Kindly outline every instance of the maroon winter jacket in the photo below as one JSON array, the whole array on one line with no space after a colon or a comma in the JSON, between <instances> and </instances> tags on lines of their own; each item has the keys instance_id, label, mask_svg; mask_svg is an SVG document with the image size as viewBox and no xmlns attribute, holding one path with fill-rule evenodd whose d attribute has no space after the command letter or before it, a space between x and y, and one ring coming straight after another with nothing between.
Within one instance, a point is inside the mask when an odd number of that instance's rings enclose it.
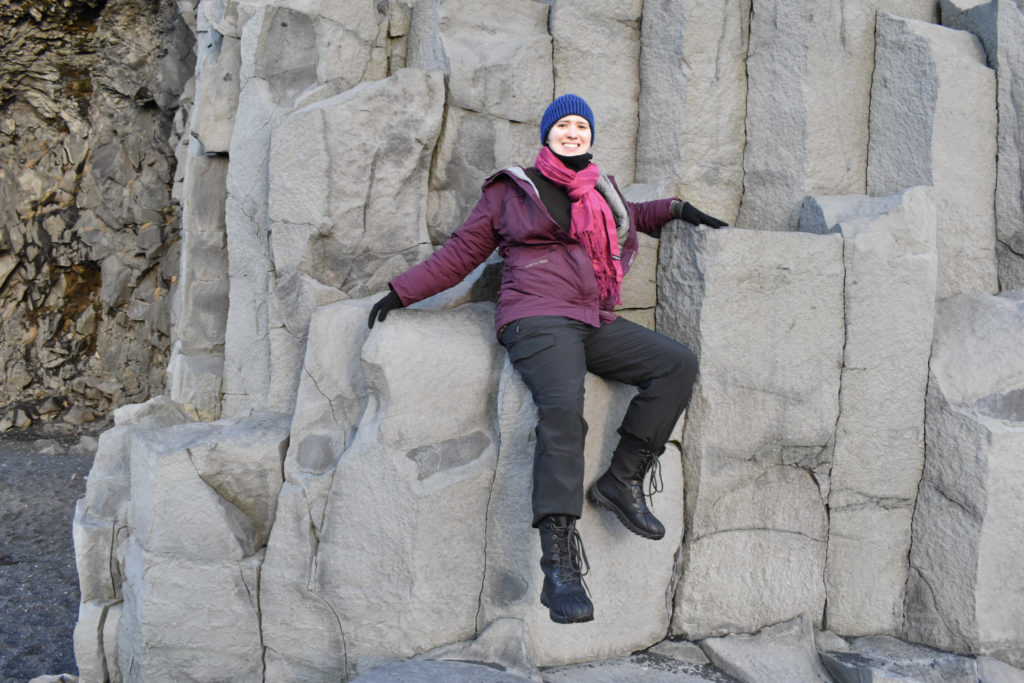
<instances>
[{"instance_id":1,"label":"maroon winter jacket","mask_svg":"<svg viewBox=\"0 0 1024 683\"><path fill-rule=\"evenodd\" d=\"M595 326L610 322L616 318L609 302L599 303L598 286L591 261L583 245L574 239L551 218L536 189L521 167L508 167L489 177L483 185L482 196L466 220L430 258L392 280L390 285L406 306L435 294L460 282L497 248L504 261L503 273L495 315L495 330L519 318L541 315L565 316ZM627 272L637 252L637 230L657 236L662 226L671 219L670 199L639 203L626 202L611 177L602 174L596 187L608 203L614 216L618 233L623 276Z\"/></svg>"}]
</instances>

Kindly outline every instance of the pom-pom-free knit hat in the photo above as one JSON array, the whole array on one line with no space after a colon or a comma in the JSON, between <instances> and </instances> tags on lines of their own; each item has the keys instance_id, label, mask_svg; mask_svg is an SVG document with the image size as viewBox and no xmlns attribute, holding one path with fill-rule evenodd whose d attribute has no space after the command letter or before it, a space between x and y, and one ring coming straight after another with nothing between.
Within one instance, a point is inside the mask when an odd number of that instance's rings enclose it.
<instances>
[{"instance_id":1,"label":"pom-pom-free knit hat","mask_svg":"<svg viewBox=\"0 0 1024 683\"><path fill-rule=\"evenodd\" d=\"M571 115L577 115L587 120L591 130L591 143L593 143L594 135L594 115L586 101L574 94L566 94L557 98L548 106L543 115L540 128L541 145L546 144L548 134L552 126L563 117Z\"/></svg>"}]
</instances>

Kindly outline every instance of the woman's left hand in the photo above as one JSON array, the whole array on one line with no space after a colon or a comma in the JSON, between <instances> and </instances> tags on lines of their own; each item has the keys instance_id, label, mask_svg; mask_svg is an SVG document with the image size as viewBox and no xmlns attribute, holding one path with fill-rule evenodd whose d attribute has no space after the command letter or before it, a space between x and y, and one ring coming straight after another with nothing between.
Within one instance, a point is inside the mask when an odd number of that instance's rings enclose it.
<instances>
[{"instance_id":1,"label":"woman's left hand","mask_svg":"<svg viewBox=\"0 0 1024 683\"><path fill-rule=\"evenodd\" d=\"M676 200L671 203L671 212L673 217L695 225L703 224L715 229L727 226L726 222L709 215L701 211L688 202L684 202Z\"/></svg>"}]
</instances>

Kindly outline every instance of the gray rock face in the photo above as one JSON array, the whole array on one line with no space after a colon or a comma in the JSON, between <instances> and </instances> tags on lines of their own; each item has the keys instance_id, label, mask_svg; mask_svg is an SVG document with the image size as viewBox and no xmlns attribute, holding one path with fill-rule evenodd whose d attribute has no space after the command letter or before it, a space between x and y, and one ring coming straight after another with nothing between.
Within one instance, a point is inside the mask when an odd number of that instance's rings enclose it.
<instances>
[{"instance_id":1,"label":"gray rock face","mask_svg":"<svg viewBox=\"0 0 1024 683\"><path fill-rule=\"evenodd\" d=\"M701 647L718 667L742 681L832 681L816 652L810 617L802 616L788 622L765 628L755 635L732 635L721 638L712 638L702 641Z\"/></svg>"},{"instance_id":2,"label":"gray rock face","mask_svg":"<svg viewBox=\"0 0 1024 683\"><path fill-rule=\"evenodd\" d=\"M924 457L924 398L933 324L936 269L934 202L929 188L915 188L890 198L820 197L805 199L800 224L801 230L822 233L837 230L843 237L845 335L838 418L830 473L829 508L829 541L825 577L828 600L826 619L829 629L848 635L899 633L903 623L902 606L911 538L911 519Z\"/></svg>"},{"instance_id":3,"label":"gray rock face","mask_svg":"<svg viewBox=\"0 0 1024 683\"><path fill-rule=\"evenodd\" d=\"M677 196L690 201L705 211L730 223L735 221L743 191L744 132L747 94L746 59L751 0L716 3L673 2L669 0L647 0L643 7L641 33L639 123L637 138L636 179L643 183L672 178L672 182L664 196Z\"/></svg>"},{"instance_id":4,"label":"gray rock face","mask_svg":"<svg viewBox=\"0 0 1024 683\"><path fill-rule=\"evenodd\" d=\"M995 80L993 71L985 66L985 54L980 42L972 34L880 13L877 26L876 64L872 94L868 181L868 194L889 195L912 185L933 185L936 189L937 243L939 259L936 296L940 299L962 292L993 293L997 291L994 212L996 137Z\"/></svg>"},{"instance_id":5,"label":"gray rock face","mask_svg":"<svg viewBox=\"0 0 1024 683\"><path fill-rule=\"evenodd\" d=\"M1024 361L1018 345L1024 330L1024 293L1019 291L1002 296L960 295L938 305L928 386L926 422L927 446L924 471L914 519L914 542L910 556L910 578L907 589L905 634L910 639L944 649L987 653L1017 666L1024 664L1024 585L1016 569L1022 517L1020 454L1024 443Z\"/></svg>"},{"instance_id":6,"label":"gray rock face","mask_svg":"<svg viewBox=\"0 0 1024 683\"><path fill-rule=\"evenodd\" d=\"M686 544L683 550L683 575L675 597L673 630L694 639L735 630L749 632L805 612L821 615L825 600L824 571L828 528L826 513L829 463L837 414L844 335L842 308L843 290L842 239L836 236L703 228L674 230L661 242L658 329L698 351L703 367L690 407L682 450L686 490Z\"/></svg>"},{"instance_id":7,"label":"gray rock face","mask_svg":"<svg viewBox=\"0 0 1024 683\"><path fill-rule=\"evenodd\" d=\"M224 215L228 161L225 157L193 154L198 151L193 145L186 160L183 184L190 199L183 214L180 262L180 278L177 289L171 358L168 364L168 394L175 401L193 406L208 419L219 417L224 361L224 337L229 298L228 264Z\"/></svg>"},{"instance_id":8,"label":"gray rock face","mask_svg":"<svg viewBox=\"0 0 1024 683\"><path fill-rule=\"evenodd\" d=\"M196 70L197 75L195 100L191 133L207 153L228 153L238 104L239 86L238 74L241 68L241 48L239 36L233 35L226 36L210 25L206 12L200 12L197 17L198 23L196 37L198 52ZM212 7L213 3L205 3L204 8Z\"/></svg>"},{"instance_id":9,"label":"gray rock face","mask_svg":"<svg viewBox=\"0 0 1024 683\"><path fill-rule=\"evenodd\" d=\"M923 646L904 642L888 636L872 636L853 639L848 649L842 652L825 651L820 654L825 667L838 683L869 681L915 680L924 683L956 682L971 683L979 680L978 663L972 658L939 652ZM981 681L990 680L982 676Z\"/></svg>"},{"instance_id":10,"label":"gray rock face","mask_svg":"<svg viewBox=\"0 0 1024 683\"><path fill-rule=\"evenodd\" d=\"M869 106L873 106L872 78L875 44L873 37L877 10L931 22L936 17L935 3L918 0L876 0L827 6L811 1L753 0L750 21L750 33L747 57L746 146L743 152L744 188L737 224L762 229L795 229L801 200L805 195L864 193L867 162ZM892 194L914 184L925 184L925 180L914 180L895 187L868 189L869 194Z\"/></svg>"},{"instance_id":11,"label":"gray rock face","mask_svg":"<svg viewBox=\"0 0 1024 683\"><path fill-rule=\"evenodd\" d=\"M483 539L489 484L493 477L498 437L484 425L492 425L499 350L490 331L493 308L483 303L442 314L396 312L367 338L365 330L369 301L337 304L318 316L311 333L304 383L310 385L296 413L297 432L286 463L287 479L278 508L284 524L276 526L269 544L261 594L268 674L290 679L312 668L345 676L473 636L484 566ZM360 364L325 372L344 340L365 337ZM436 421L422 407L439 401L438 386L447 386L444 400L467 409L458 421ZM366 389L357 410L346 410L353 374ZM335 420L335 446L310 427ZM383 516L379 508L382 494L388 497L389 512ZM337 335L319 336L334 327L342 331ZM386 492L377 484L383 479L389 482ZM404 357L404 366L389 361Z\"/></svg>"},{"instance_id":12,"label":"gray rock face","mask_svg":"<svg viewBox=\"0 0 1024 683\"><path fill-rule=\"evenodd\" d=\"M553 623L539 599L543 577L539 569L540 543L537 531L531 528L532 515L530 499L536 407L520 378L506 359L498 393L500 448L488 508L486 564L477 629L505 615L520 619L526 624L536 664L554 665L627 653L656 643L667 630L671 611L669 587L673 581L674 559L682 534L682 473L676 448L671 447L661 456L665 492L655 498L654 511L666 527L665 539L654 544L627 531L612 515L585 503L583 516L577 524L593 568L587 579L595 605L594 621L575 625L572 639L565 639L563 626ZM615 431L635 389L587 376L585 418L590 426L586 448L585 486L605 470L618 437Z\"/></svg>"},{"instance_id":13,"label":"gray rock face","mask_svg":"<svg viewBox=\"0 0 1024 683\"><path fill-rule=\"evenodd\" d=\"M481 3L447 0L418 3L411 17L410 45L406 58L407 66L446 72L448 86L445 119L431 169L427 224L432 242L440 245L468 214L479 197L482 180L501 167L511 164L531 165L539 147L538 129L541 114L552 98L553 81L551 37L548 32L548 6L531 0ZM492 37L499 34L504 37L497 44Z\"/></svg>"},{"instance_id":14,"label":"gray rock face","mask_svg":"<svg viewBox=\"0 0 1024 683\"><path fill-rule=\"evenodd\" d=\"M0 429L63 410L38 392L71 387L70 421L164 386L171 397L120 409L104 438L74 528L82 600L75 644L83 679L323 680L484 675L513 679L734 680L683 643L662 642L667 634L705 640L711 658L741 680L828 680L809 635L814 622L846 635L890 634L1020 664L1019 507L1014 455L1021 451L1020 295L994 298L997 255L1002 284L1015 281L1016 123L1020 8L1005 0L965 7L943 0L944 20L981 36L934 25L934 0L858 0L835 7L761 0L719 3L409 0L347 2L188 0L167 5L168 57L150 49L152 26L114 42L83 116L53 94L79 81L74 74L52 83L28 73L1 118L0 231L0 371L12 404L0 411ZM539 543L528 521L535 407L490 329L497 256L459 285L367 329L367 313L392 276L431 253L466 216L488 174L509 163L531 164L538 150L537 122L550 97L566 91L587 97L596 112L595 158L634 201L676 195L750 230L666 226L661 246L646 238L623 291L623 315L680 339L701 355L701 374L692 405L663 457L666 490L653 503L669 532L659 544L638 539L589 503L579 524L590 559L596 621L569 627L552 624L540 602ZM587 381L587 484L606 466L631 388L590 377ZM915 658L889 643L818 636L835 677L870 681ZM973 658L950 658L937 669L969 677ZM942 302L934 335L935 300L966 289L986 295ZM16 135L47 153L5 152ZM68 129L53 137L40 122L60 118ZM180 203L181 241L167 206ZM140 11L111 0L103 13ZM146 337L143 344L88 343ZM147 80L125 65L144 62Z\"/></svg>"},{"instance_id":15,"label":"gray rock face","mask_svg":"<svg viewBox=\"0 0 1024 683\"><path fill-rule=\"evenodd\" d=\"M298 106L325 101L367 79L387 76L386 18L364 3L318 11L280 6L257 8L241 26L241 87L231 146L226 215L229 254L230 300L225 338L224 413L231 416L252 408L292 409L302 354L302 343L311 308L346 296L337 290L337 276L330 280L332 292L315 278L325 269L337 268L345 277L349 271L329 249L313 252L327 261L299 266L304 248L300 233L315 242L318 234L331 232L330 224L300 222L313 217L295 206L295 197L287 193L273 216L269 210L271 195L280 196L284 187L275 188L275 180L283 184L293 179L279 174L289 169L286 135L296 133L284 120ZM302 197L319 202L308 209L321 219L340 218L346 208L334 203L328 192L338 190L318 182L297 190ZM376 153L369 148L359 162L369 164L383 158L381 172L389 166L388 158L402 166L397 154L387 155L384 141ZM320 165L296 169L307 174L326 169L329 139L321 127L324 143L319 148ZM439 127L439 107L418 103L409 112L435 111L425 117ZM280 122L275 160L271 162L272 132ZM353 27L336 42L331 38L340 24ZM273 241L273 231L294 222L298 224ZM424 203L413 190L409 204L415 206ZM364 174L362 192L374 177ZM434 141L429 134L424 140L429 150ZM426 188L425 165L423 178L415 184ZM292 163L305 156L291 154Z\"/></svg>"},{"instance_id":16,"label":"gray rock face","mask_svg":"<svg viewBox=\"0 0 1024 683\"><path fill-rule=\"evenodd\" d=\"M130 439L135 431L156 430L187 422L188 418L172 402L158 397L144 404L123 407L115 413L115 426L101 435L84 497L76 506L73 528L81 603L74 636L75 655L82 676L104 681L108 675L113 679L117 668L117 622L120 616L123 598L123 559L126 541L130 483Z\"/></svg>"},{"instance_id":17,"label":"gray rock face","mask_svg":"<svg viewBox=\"0 0 1024 683\"><path fill-rule=\"evenodd\" d=\"M629 185L635 177L638 117L640 41L641 0L561 0L551 6L550 29L553 41L554 95L574 93L584 98L595 112L595 123L593 149L594 159L604 171L615 176L620 185Z\"/></svg>"},{"instance_id":18,"label":"gray rock face","mask_svg":"<svg viewBox=\"0 0 1024 683\"><path fill-rule=\"evenodd\" d=\"M1024 11L1019 4L1008 0L994 0L982 3L965 2L961 0L941 0L942 24L969 31L978 36L986 50L989 66L997 71L998 149L996 188L996 222L999 286L1002 291L1024 288L1024 150L1024 74Z\"/></svg>"},{"instance_id":19,"label":"gray rock face","mask_svg":"<svg viewBox=\"0 0 1024 683\"><path fill-rule=\"evenodd\" d=\"M529 0L474 2L467 0L438 0L436 29L448 78L450 103L463 109L511 121L539 124L540 114L552 98L551 38L547 31L548 9L546 4ZM503 38L496 42L493 37L500 34ZM408 66L420 66L414 62L408 62ZM424 65L429 70L437 67Z\"/></svg>"},{"instance_id":20,"label":"gray rock face","mask_svg":"<svg viewBox=\"0 0 1024 683\"><path fill-rule=\"evenodd\" d=\"M385 288L388 280L429 255L425 218L427 175L431 151L440 129L444 87L440 75L407 69L386 80L366 84L292 113L277 126L271 139L269 213L273 262L278 273L295 270L357 298ZM345 175L331 173L336 164L347 170ZM396 112L380 121L377 111ZM366 134L376 126L381 132L375 135Z\"/></svg>"},{"instance_id":21,"label":"gray rock face","mask_svg":"<svg viewBox=\"0 0 1024 683\"><path fill-rule=\"evenodd\" d=\"M117 415L118 426L103 434L86 496L76 508L75 534L83 604L75 635L76 656L83 672L104 672L107 677L123 676L127 680L170 680L184 675L194 678L261 675L263 669L258 607L259 575L266 539L273 524L289 420L287 416L261 415L234 422L192 423L170 402L154 400L134 412ZM167 628L174 623L189 623L188 629Z\"/></svg>"},{"instance_id":22,"label":"gray rock face","mask_svg":"<svg viewBox=\"0 0 1024 683\"><path fill-rule=\"evenodd\" d=\"M6 33L0 51L0 107L0 306L4 323L0 332L0 430L40 425L63 431L104 416L120 405L143 400L163 390L170 331L170 291L177 268L178 215L172 197L175 144L183 132L174 119L194 66L194 38L169 2L144 5L118 0L106 3L72 2L41 6L8 3L0 12Z\"/></svg>"},{"instance_id":23,"label":"gray rock face","mask_svg":"<svg viewBox=\"0 0 1024 683\"><path fill-rule=\"evenodd\" d=\"M278 410L289 410L294 403L309 317L316 306L348 296L359 297L387 288L386 282L431 253L425 226L427 179L431 150L440 130L443 90L441 76L408 69L386 80L369 83L304 108L283 119L272 134L269 173L269 198L270 256L276 275L269 312L271 372L266 402ZM338 164L349 172L342 176L331 171ZM381 135L366 136L366 131L379 126ZM380 111L397 112L382 120L377 117Z\"/></svg>"},{"instance_id":24,"label":"gray rock face","mask_svg":"<svg viewBox=\"0 0 1024 683\"><path fill-rule=\"evenodd\" d=\"M483 180L500 168L510 165L532 166L538 150L538 125L518 123L448 105L445 112L444 123L436 148L430 175L427 214L427 226L431 243L442 244L468 215L479 198ZM537 109L542 112L546 102Z\"/></svg>"}]
</instances>

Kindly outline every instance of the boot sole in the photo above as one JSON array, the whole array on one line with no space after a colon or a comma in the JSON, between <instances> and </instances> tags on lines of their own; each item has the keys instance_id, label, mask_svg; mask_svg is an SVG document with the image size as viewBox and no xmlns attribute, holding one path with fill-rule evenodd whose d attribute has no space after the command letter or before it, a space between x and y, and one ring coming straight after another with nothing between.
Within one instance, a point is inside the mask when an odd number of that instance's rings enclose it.
<instances>
[{"instance_id":1,"label":"boot sole","mask_svg":"<svg viewBox=\"0 0 1024 683\"><path fill-rule=\"evenodd\" d=\"M664 533L660 534L653 534L644 530L632 523L629 519L614 503L604 496L597 488L596 484L591 486L587 493L592 503L613 513L626 529L643 538L654 540L659 540L664 537Z\"/></svg>"},{"instance_id":2,"label":"boot sole","mask_svg":"<svg viewBox=\"0 0 1024 683\"><path fill-rule=\"evenodd\" d=\"M562 624L583 623L593 621L593 614L582 618L576 618L558 615L551 611L549 606L542 596L540 601L543 606L549 609L549 615L552 621L556 623Z\"/></svg>"}]
</instances>

